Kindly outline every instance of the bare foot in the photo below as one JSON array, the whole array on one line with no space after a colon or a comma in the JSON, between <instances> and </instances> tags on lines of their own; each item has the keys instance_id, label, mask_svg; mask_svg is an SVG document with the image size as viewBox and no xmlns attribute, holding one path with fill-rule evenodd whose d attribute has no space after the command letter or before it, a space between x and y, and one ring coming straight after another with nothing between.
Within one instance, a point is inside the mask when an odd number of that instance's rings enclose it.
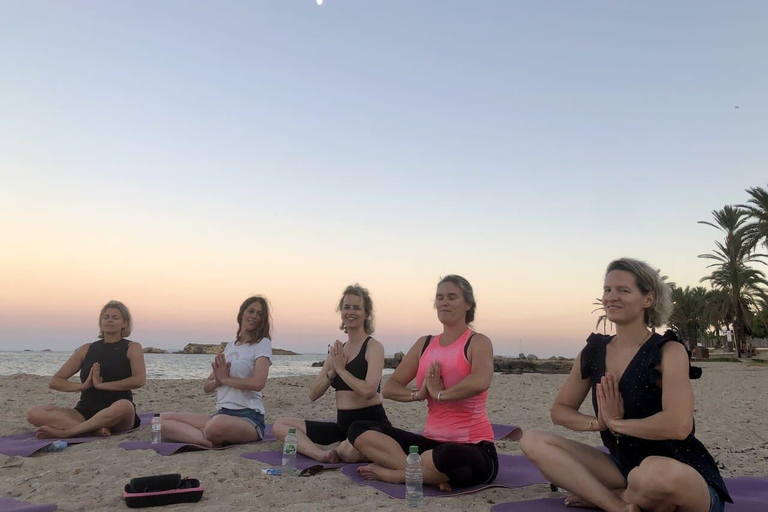
<instances>
[{"instance_id":1,"label":"bare foot","mask_svg":"<svg viewBox=\"0 0 768 512\"><path fill-rule=\"evenodd\" d=\"M625 512L642 512L642 511L639 506L632 504L628 504L624 511Z\"/></svg>"},{"instance_id":2,"label":"bare foot","mask_svg":"<svg viewBox=\"0 0 768 512\"><path fill-rule=\"evenodd\" d=\"M439 489L442 491L447 492L451 492L452 490L451 486L449 482L444 482L446 483L440 483L439 485Z\"/></svg>"},{"instance_id":3,"label":"bare foot","mask_svg":"<svg viewBox=\"0 0 768 512\"><path fill-rule=\"evenodd\" d=\"M324 454L316 460L321 462L330 463L334 464L339 462L340 460L337 449L335 448L322 453Z\"/></svg>"},{"instance_id":4,"label":"bare foot","mask_svg":"<svg viewBox=\"0 0 768 512\"><path fill-rule=\"evenodd\" d=\"M108 437L112 435L111 431L108 427L104 427L94 432L94 436Z\"/></svg>"},{"instance_id":5,"label":"bare foot","mask_svg":"<svg viewBox=\"0 0 768 512\"><path fill-rule=\"evenodd\" d=\"M597 507L593 504L587 500L576 495L572 494L565 498L564 503L565 506L570 507L596 509Z\"/></svg>"},{"instance_id":6,"label":"bare foot","mask_svg":"<svg viewBox=\"0 0 768 512\"><path fill-rule=\"evenodd\" d=\"M370 464L368 465L359 467L357 471L365 480L376 480L391 483L404 483L404 470L394 470L382 467L376 464Z\"/></svg>"},{"instance_id":7,"label":"bare foot","mask_svg":"<svg viewBox=\"0 0 768 512\"><path fill-rule=\"evenodd\" d=\"M66 431L52 427L43 425L45 426L38 427L35 432L37 438L42 439L58 439L70 437L66 433Z\"/></svg>"}]
</instances>

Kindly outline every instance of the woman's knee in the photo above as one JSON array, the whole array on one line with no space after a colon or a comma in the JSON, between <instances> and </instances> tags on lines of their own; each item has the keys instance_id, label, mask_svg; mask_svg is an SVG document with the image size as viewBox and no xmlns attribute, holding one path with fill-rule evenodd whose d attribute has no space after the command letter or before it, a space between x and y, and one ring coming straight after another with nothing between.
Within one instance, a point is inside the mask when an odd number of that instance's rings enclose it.
<instances>
[{"instance_id":1,"label":"woman's knee","mask_svg":"<svg viewBox=\"0 0 768 512\"><path fill-rule=\"evenodd\" d=\"M278 418L274 423L272 429L273 433L279 440L283 440L287 434L289 428L293 427L296 428L292 424L296 418Z\"/></svg>"},{"instance_id":2,"label":"woman's knee","mask_svg":"<svg viewBox=\"0 0 768 512\"><path fill-rule=\"evenodd\" d=\"M133 403L126 399L122 399L113 403L110 407L118 417L123 418L128 418L133 419L135 413L135 409Z\"/></svg>"},{"instance_id":3,"label":"woman's knee","mask_svg":"<svg viewBox=\"0 0 768 512\"><path fill-rule=\"evenodd\" d=\"M546 448L556 436L553 434L539 430L525 430L519 442L521 450L529 459L533 460L538 457L541 452L542 448Z\"/></svg>"},{"instance_id":4,"label":"woman's knee","mask_svg":"<svg viewBox=\"0 0 768 512\"><path fill-rule=\"evenodd\" d=\"M224 416L213 416L205 425L202 431L205 438L214 443L221 443L226 437L228 430Z\"/></svg>"},{"instance_id":5,"label":"woman's knee","mask_svg":"<svg viewBox=\"0 0 768 512\"><path fill-rule=\"evenodd\" d=\"M680 488L681 482L684 477L674 460L658 456L649 456L644 459L639 466L630 471L627 478L628 485L634 492L638 492L650 499L657 500L663 499L672 495Z\"/></svg>"},{"instance_id":6,"label":"woman's knee","mask_svg":"<svg viewBox=\"0 0 768 512\"><path fill-rule=\"evenodd\" d=\"M26 414L26 420L31 424L37 426L41 426L44 422L45 417L50 413L51 406L45 405L36 405L29 409Z\"/></svg>"}]
</instances>

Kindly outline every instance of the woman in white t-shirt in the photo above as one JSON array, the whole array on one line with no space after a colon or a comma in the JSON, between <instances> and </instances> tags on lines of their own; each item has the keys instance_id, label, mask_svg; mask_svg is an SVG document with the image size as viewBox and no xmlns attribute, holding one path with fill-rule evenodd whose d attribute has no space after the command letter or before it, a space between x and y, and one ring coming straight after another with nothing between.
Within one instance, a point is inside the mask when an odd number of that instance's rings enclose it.
<instances>
[{"instance_id":1,"label":"woman in white t-shirt","mask_svg":"<svg viewBox=\"0 0 768 512\"><path fill-rule=\"evenodd\" d=\"M257 441L263 437L265 426L265 413L261 391L266 383L271 362L270 317L268 304L264 296L249 297L241 306L237 318L239 326L236 339L225 347L222 353L218 354L212 364L213 371L204 382L203 388L206 393L217 392L216 413L212 416L194 413L161 413L163 441L191 443L211 447Z\"/></svg>"}]
</instances>

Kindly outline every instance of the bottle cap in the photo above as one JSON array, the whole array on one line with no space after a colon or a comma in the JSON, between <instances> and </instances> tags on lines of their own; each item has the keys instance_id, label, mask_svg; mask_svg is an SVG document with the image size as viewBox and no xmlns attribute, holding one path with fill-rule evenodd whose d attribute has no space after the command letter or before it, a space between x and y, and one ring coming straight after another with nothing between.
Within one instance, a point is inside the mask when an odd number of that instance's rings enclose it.
<instances>
[{"instance_id":1,"label":"bottle cap","mask_svg":"<svg viewBox=\"0 0 768 512\"><path fill-rule=\"evenodd\" d=\"M63 449L67 447L68 445L66 441L62 440L61 439L60 444L61 448Z\"/></svg>"},{"instance_id":2,"label":"bottle cap","mask_svg":"<svg viewBox=\"0 0 768 512\"><path fill-rule=\"evenodd\" d=\"M296 434L296 428L289 428L288 432L290 433L288 434Z\"/></svg>"},{"instance_id":3,"label":"bottle cap","mask_svg":"<svg viewBox=\"0 0 768 512\"><path fill-rule=\"evenodd\" d=\"M409 453L414 453L418 454L418 446L412 445L409 449Z\"/></svg>"}]
</instances>

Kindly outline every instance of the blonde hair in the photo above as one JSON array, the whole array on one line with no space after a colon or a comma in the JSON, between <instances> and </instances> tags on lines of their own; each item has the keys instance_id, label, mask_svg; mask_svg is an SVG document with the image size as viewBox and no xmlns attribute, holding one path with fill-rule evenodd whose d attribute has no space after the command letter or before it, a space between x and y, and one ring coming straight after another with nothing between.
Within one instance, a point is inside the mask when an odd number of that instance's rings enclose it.
<instances>
[{"instance_id":1,"label":"blonde hair","mask_svg":"<svg viewBox=\"0 0 768 512\"><path fill-rule=\"evenodd\" d=\"M644 318L645 324L649 327L659 327L667 323L673 307L670 287L662 278L659 271L642 261L629 258L621 258L611 262L608 266L605 275L615 270L622 270L633 274L638 288L644 294L652 293L654 297L652 305L645 309Z\"/></svg>"},{"instance_id":2,"label":"blonde hair","mask_svg":"<svg viewBox=\"0 0 768 512\"><path fill-rule=\"evenodd\" d=\"M127 325L121 331L121 337L125 338L131 334L133 325L131 313L126 305L119 301L115 300L111 300L103 306L100 312L98 320L99 330L98 338L103 339L104 335L101 325L102 318L107 309L118 309Z\"/></svg>"},{"instance_id":3,"label":"blonde hair","mask_svg":"<svg viewBox=\"0 0 768 512\"><path fill-rule=\"evenodd\" d=\"M374 324L374 320L373 303L368 290L357 283L346 287L338 304L336 311L340 313L342 309L344 298L348 295L352 295L360 297L363 302L363 308L365 317L364 322L364 330L367 334L371 334L375 331ZM348 332L345 325L342 321L339 327L344 333Z\"/></svg>"}]
</instances>

